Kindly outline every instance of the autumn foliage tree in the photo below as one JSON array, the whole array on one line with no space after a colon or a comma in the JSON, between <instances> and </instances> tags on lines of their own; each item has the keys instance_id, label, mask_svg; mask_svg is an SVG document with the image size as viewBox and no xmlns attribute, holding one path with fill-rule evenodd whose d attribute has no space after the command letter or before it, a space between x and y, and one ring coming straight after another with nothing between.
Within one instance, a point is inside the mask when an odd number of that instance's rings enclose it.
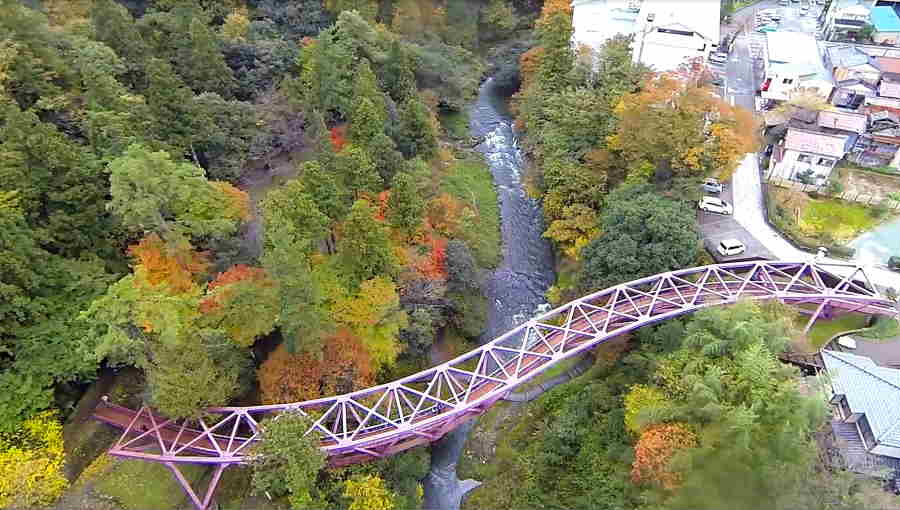
<instances>
[{"instance_id":1,"label":"autumn foliage tree","mask_svg":"<svg viewBox=\"0 0 900 510\"><path fill-rule=\"evenodd\" d=\"M387 488L383 479L377 476L369 475L351 478L345 481L344 486L344 496L351 501L349 510L394 510L395 506L394 499L394 494Z\"/></svg>"},{"instance_id":2,"label":"autumn foliage tree","mask_svg":"<svg viewBox=\"0 0 900 510\"><path fill-rule=\"evenodd\" d=\"M634 385L624 398L625 414L624 418L626 429L636 434L640 432L641 426L638 419L640 413L645 410L661 406L665 401L665 397L662 392L655 388L642 385Z\"/></svg>"},{"instance_id":3,"label":"autumn foliage tree","mask_svg":"<svg viewBox=\"0 0 900 510\"><path fill-rule=\"evenodd\" d=\"M335 321L346 326L358 336L370 355L376 369L393 364L401 348L397 340L400 329L408 324L407 313L401 309L396 285L387 277L379 276L361 283L357 294L340 298L332 305L332 316Z\"/></svg>"},{"instance_id":4,"label":"autumn foliage tree","mask_svg":"<svg viewBox=\"0 0 900 510\"><path fill-rule=\"evenodd\" d=\"M446 280L448 274L447 269L447 256L446 252L447 246L447 241L444 237L428 236L425 244L430 248L428 254L421 259L416 265L416 269L426 278L430 280Z\"/></svg>"},{"instance_id":5,"label":"autumn foliage tree","mask_svg":"<svg viewBox=\"0 0 900 510\"><path fill-rule=\"evenodd\" d=\"M223 329L236 344L246 347L252 345L255 339L272 331L277 320L280 309L279 289L276 282L267 275L264 269L239 264L218 275L207 287L207 293L200 302L200 310L203 314L206 323L215 328Z\"/></svg>"},{"instance_id":6,"label":"autumn foliage tree","mask_svg":"<svg viewBox=\"0 0 900 510\"><path fill-rule=\"evenodd\" d=\"M617 156L627 175L634 181L647 181L660 164L668 165L675 177L701 176L716 173L725 179L736 166L743 155L752 151L756 144L754 122L750 113L737 107L733 107L712 94L708 89L685 86L682 82L663 75L646 83L642 91L624 95L614 111L618 120L616 130L608 139L608 147Z\"/></svg>"},{"instance_id":7,"label":"autumn foliage tree","mask_svg":"<svg viewBox=\"0 0 900 510\"><path fill-rule=\"evenodd\" d=\"M678 487L681 477L679 473L671 469L670 463L674 455L680 451L696 446L697 442L696 435L683 424L673 423L653 426L643 431L635 447L635 459L632 466L631 479L636 483L655 483L668 490L672 490Z\"/></svg>"},{"instance_id":8,"label":"autumn foliage tree","mask_svg":"<svg viewBox=\"0 0 900 510\"><path fill-rule=\"evenodd\" d=\"M358 337L348 329L342 328L325 340L320 359L316 353L291 354L284 344L280 345L260 367L258 374L263 402L268 403L279 403L300 401L313 399L323 395L330 395L352 391L373 384L374 374L370 356Z\"/></svg>"},{"instance_id":9,"label":"autumn foliage tree","mask_svg":"<svg viewBox=\"0 0 900 510\"><path fill-rule=\"evenodd\" d=\"M195 251L187 240L179 238L172 243L166 243L156 233L151 233L129 248L129 253L135 260L135 271L136 281L153 286L165 285L172 293L180 293L188 291L197 286L196 279L206 271L209 265L207 254Z\"/></svg>"}]
</instances>

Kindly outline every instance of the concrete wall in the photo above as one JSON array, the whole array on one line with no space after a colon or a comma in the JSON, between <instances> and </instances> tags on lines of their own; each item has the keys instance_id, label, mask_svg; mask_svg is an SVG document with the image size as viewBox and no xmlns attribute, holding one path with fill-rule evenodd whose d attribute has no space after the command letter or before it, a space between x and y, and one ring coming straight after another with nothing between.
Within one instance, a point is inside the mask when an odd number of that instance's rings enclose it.
<instances>
[{"instance_id":1,"label":"concrete wall","mask_svg":"<svg viewBox=\"0 0 900 510\"><path fill-rule=\"evenodd\" d=\"M878 445L871 449L871 453L895 458L900 458L900 448L882 445Z\"/></svg>"},{"instance_id":2,"label":"concrete wall","mask_svg":"<svg viewBox=\"0 0 900 510\"><path fill-rule=\"evenodd\" d=\"M813 154L803 153L792 150L786 150L781 162L774 164L770 172L769 177L794 180L798 174L804 173L807 170L812 170L814 176L817 184L824 183L830 175L836 162L835 158L829 158ZM819 160L823 158L831 162L829 164L820 165ZM808 161L799 161L803 155Z\"/></svg>"},{"instance_id":3,"label":"concrete wall","mask_svg":"<svg viewBox=\"0 0 900 510\"><path fill-rule=\"evenodd\" d=\"M878 32L873 35L873 41L877 44L887 44L896 45L900 39L900 32Z\"/></svg>"}]
</instances>

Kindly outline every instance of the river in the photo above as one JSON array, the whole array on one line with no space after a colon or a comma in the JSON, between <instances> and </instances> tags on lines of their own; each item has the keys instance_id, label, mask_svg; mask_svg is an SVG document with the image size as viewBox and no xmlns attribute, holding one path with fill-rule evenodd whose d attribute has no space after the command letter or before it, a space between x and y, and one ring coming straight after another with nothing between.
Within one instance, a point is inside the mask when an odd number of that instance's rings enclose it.
<instances>
[{"instance_id":1,"label":"river","mask_svg":"<svg viewBox=\"0 0 900 510\"><path fill-rule=\"evenodd\" d=\"M888 259L892 256L900 256L900 217L885 223L862 235L849 244L855 249L855 254L854 259L865 263L882 264L886 264Z\"/></svg>"},{"instance_id":2,"label":"river","mask_svg":"<svg viewBox=\"0 0 900 510\"><path fill-rule=\"evenodd\" d=\"M487 325L480 342L485 343L533 316L539 305L545 302L545 291L555 282L554 259L550 244L542 235L545 229L540 204L526 193L523 181L525 163L511 119L503 98L494 87L492 79L487 79L480 88L477 99L469 108L471 135L483 141L476 147L488 163L496 189L500 206L502 243L502 260L498 267L485 279L482 290L490 302ZM473 419L447 435L431 447L431 470L425 480L425 500L423 508L427 510L457 510L464 494L479 485L474 480L459 481L456 475L456 466L474 422Z\"/></svg>"}]
</instances>

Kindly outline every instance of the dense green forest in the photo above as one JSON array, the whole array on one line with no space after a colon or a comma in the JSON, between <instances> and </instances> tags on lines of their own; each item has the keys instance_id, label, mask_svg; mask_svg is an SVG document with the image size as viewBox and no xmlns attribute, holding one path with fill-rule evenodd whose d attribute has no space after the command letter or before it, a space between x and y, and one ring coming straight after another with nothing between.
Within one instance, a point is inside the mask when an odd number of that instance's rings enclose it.
<instances>
[{"instance_id":1,"label":"dense green forest","mask_svg":"<svg viewBox=\"0 0 900 510\"><path fill-rule=\"evenodd\" d=\"M527 408L527 418L514 421L507 433L498 438L495 457L490 463L470 462L460 473L487 481L463 507L471 509L605 509L679 510L710 509L822 509L893 508L897 498L883 491L878 483L844 471L831 472L820 461L814 434L824 423L826 410L818 389L801 383L795 368L781 364L775 357L798 332L791 329L790 313L779 305L744 303L729 308L704 310L688 318L641 330L632 338L623 338L598 349L594 366L576 381L550 392ZM502 410L491 410L479 427L490 428Z\"/></svg>"},{"instance_id":2,"label":"dense green forest","mask_svg":"<svg viewBox=\"0 0 900 510\"><path fill-rule=\"evenodd\" d=\"M482 331L487 306L478 288L479 275L499 260L498 209L489 174L480 156L460 145L438 119L465 108L486 70L482 45L509 35L534 7L527 2L331 0L327 1L49 0L42 2L1 1L0 9L0 421L0 506L51 504L65 486L59 423L72 411L75 397L106 368L136 367L141 375L133 397L172 417L196 417L202 408L232 402L278 402L304 400L389 380L427 366L429 347L441 331L461 348ZM314 497L347 506L371 484L385 481L355 473L344 494L344 473ZM397 501L416 500L416 478L390 475L403 469L383 467Z\"/></svg>"}]
</instances>

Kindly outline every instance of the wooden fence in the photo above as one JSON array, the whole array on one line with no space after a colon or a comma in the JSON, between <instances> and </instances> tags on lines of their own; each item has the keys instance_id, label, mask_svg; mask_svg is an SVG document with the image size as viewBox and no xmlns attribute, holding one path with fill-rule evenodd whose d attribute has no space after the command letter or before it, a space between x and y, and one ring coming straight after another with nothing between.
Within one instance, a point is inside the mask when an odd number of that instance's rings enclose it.
<instances>
[{"instance_id":1,"label":"wooden fence","mask_svg":"<svg viewBox=\"0 0 900 510\"><path fill-rule=\"evenodd\" d=\"M878 199L875 195L847 191L835 194L830 192L825 186L818 186L810 184L806 184L791 180L775 177L768 177L768 182L775 186L802 192L813 192L826 197L869 205L878 205L895 211L900 210L900 202L888 198Z\"/></svg>"}]
</instances>

